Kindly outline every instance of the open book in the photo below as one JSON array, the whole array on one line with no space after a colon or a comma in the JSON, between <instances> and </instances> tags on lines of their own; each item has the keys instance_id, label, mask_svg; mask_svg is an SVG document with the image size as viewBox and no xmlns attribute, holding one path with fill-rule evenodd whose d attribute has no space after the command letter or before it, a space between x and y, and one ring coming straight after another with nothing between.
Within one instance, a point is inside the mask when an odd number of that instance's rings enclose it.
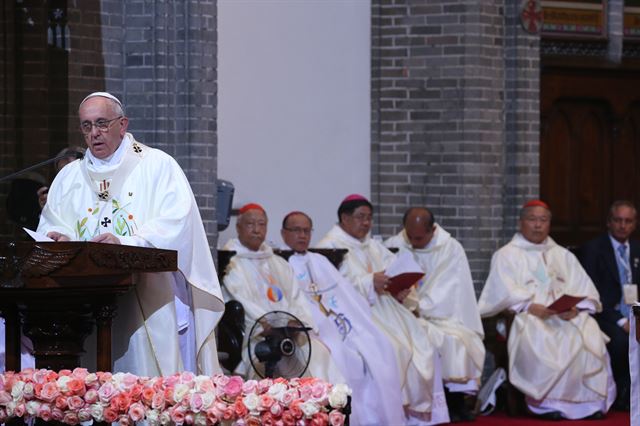
<instances>
[{"instance_id":1,"label":"open book","mask_svg":"<svg viewBox=\"0 0 640 426\"><path fill-rule=\"evenodd\" d=\"M390 277L391 283L387 286L386 290L394 296L400 292L409 288L415 284L425 275L420 266L414 259L410 252L400 252L389 267L385 270L385 274Z\"/></svg>"},{"instance_id":2,"label":"open book","mask_svg":"<svg viewBox=\"0 0 640 426\"><path fill-rule=\"evenodd\" d=\"M561 313L567 311L571 309L578 304L578 303L586 298L586 296L572 296L566 294L555 300L552 304L550 304L547 308L556 312L557 313Z\"/></svg>"}]
</instances>

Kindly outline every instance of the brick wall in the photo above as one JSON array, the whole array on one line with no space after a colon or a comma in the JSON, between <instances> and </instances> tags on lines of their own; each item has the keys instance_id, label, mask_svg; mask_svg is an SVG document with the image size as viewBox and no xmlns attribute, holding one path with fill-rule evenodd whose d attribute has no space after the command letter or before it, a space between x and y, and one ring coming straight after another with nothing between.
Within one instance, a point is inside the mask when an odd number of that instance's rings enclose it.
<instances>
[{"instance_id":1,"label":"brick wall","mask_svg":"<svg viewBox=\"0 0 640 426\"><path fill-rule=\"evenodd\" d=\"M439 223L461 241L467 252L477 289L481 288L488 271L491 254L514 232L514 204L519 204L523 197L537 192L537 174L538 118L537 114L538 60L536 40L522 35L515 8L498 2L437 0L421 3L404 0L372 0L372 199L378 210L376 232L386 237L398 231L403 211L410 205L427 205L433 210Z\"/></svg>"}]
</instances>

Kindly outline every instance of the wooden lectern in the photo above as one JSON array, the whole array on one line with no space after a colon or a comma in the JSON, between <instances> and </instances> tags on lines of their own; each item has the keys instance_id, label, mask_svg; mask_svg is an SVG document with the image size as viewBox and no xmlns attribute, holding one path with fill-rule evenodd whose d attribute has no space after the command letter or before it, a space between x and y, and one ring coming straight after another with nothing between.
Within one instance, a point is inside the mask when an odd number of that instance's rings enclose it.
<instances>
[{"instance_id":1,"label":"wooden lectern","mask_svg":"<svg viewBox=\"0 0 640 426\"><path fill-rule=\"evenodd\" d=\"M97 327L97 370L102 371L111 371L111 322L116 313L116 296L130 290L134 285L133 274L141 272L164 272L177 270L177 251L88 242L17 242L0 246L0 315L5 318L6 334L6 370L20 371L20 330L33 341L37 368L57 370L78 367L85 338Z\"/></svg>"}]
</instances>

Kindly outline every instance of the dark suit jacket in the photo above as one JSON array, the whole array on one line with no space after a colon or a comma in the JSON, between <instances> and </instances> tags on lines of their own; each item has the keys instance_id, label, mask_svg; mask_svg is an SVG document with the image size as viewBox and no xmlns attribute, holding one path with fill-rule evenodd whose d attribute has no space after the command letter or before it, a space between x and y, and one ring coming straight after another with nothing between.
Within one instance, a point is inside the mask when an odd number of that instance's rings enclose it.
<instances>
[{"instance_id":1,"label":"dark suit jacket","mask_svg":"<svg viewBox=\"0 0 640 426\"><path fill-rule=\"evenodd\" d=\"M622 298L621 284L613 247L608 232L587 243L581 247L578 253L578 257L583 267L594 283L599 293L603 308L602 312L596 315L596 319L601 322L615 323L623 317L615 308ZM630 240L630 264L634 283L640 284L640 241Z\"/></svg>"}]
</instances>

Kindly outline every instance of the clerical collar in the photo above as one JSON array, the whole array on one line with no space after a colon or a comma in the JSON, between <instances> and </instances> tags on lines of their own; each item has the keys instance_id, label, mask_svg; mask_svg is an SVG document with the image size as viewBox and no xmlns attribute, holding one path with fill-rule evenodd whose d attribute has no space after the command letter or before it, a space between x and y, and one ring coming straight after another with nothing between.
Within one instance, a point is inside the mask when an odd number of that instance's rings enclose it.
<instances>
[{"instance_id":1,"label":"clerical collar","mask_svg":"<svg viewBox=\"0 0 640 426\"><path fill-rule=\"evenodd\" d=\"M96 158L88 148L86 155L88 162L88 169L93 172L101 173L109 171L118 167L121 163L128 148L131 144L131 138L128 132L124 137L119 146L112 155L104 159Z\"/></svg>"}]
</instances>

